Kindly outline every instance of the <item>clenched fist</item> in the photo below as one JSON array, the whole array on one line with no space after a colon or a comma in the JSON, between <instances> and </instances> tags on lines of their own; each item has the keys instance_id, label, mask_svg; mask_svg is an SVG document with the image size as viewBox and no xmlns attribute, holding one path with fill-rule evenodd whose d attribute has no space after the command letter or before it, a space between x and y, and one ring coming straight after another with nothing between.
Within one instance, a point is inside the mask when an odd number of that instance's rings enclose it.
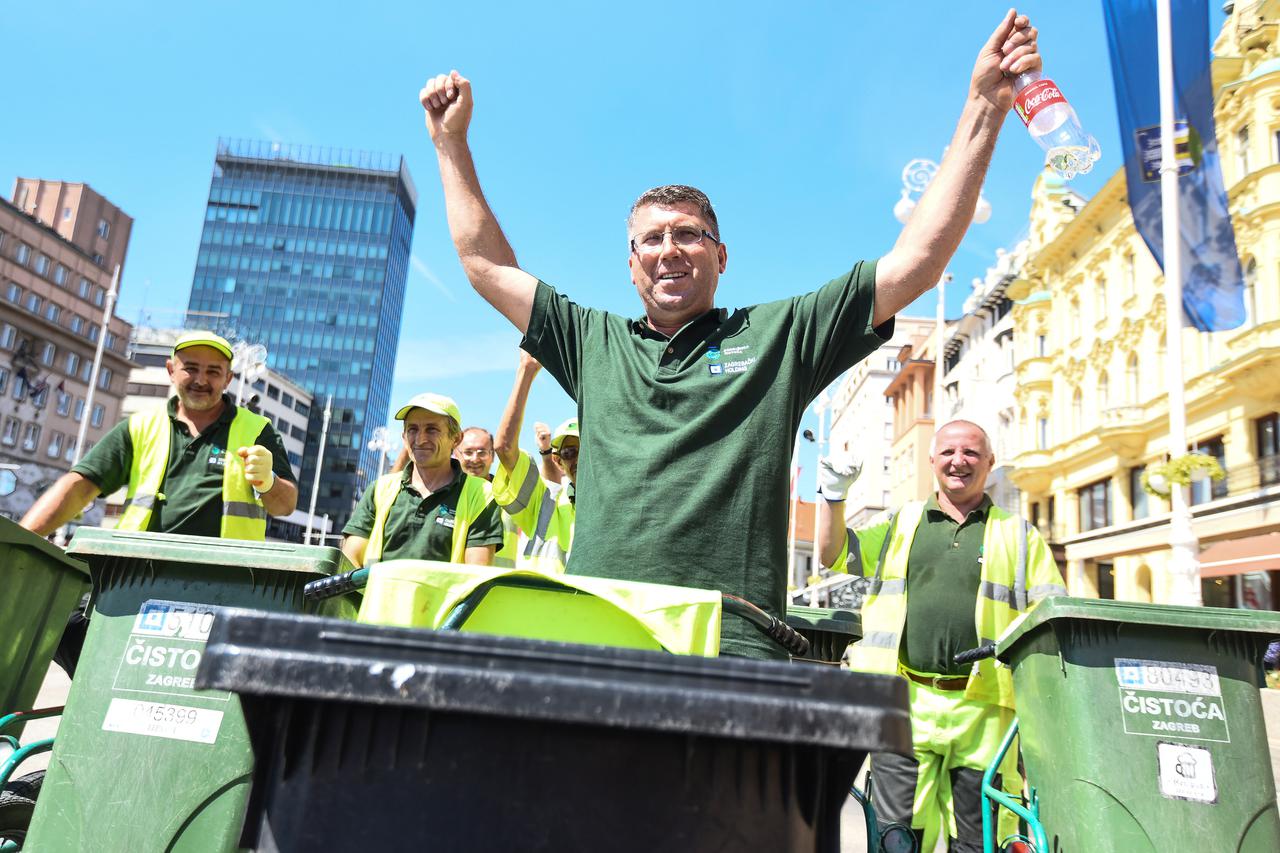
<instances>
[{"instance_id":1,"label":"clenched fist","mask_svg":"<svg viewBox=\"0 0 1280 853\"><path fill-rule=\"evenodd\" d=\"M473 105L470 82L454 70L447 74L442 74L428 80L425 86L421 89L419 98L425 112L425 122L433 141L438 143L449 137L464 138L469 125Z\"/></svg>"},{"instance_id":2,"label":"clenched fist","mask_svg":"<svg viewBox=\"0 0 1280 853\"><path fill-rule=\"evenodd\" d=\"M551 447L551 430L548 424L537 422L534 426L534 430L536 442L540 451L549 451Z\"/></svg>"},{"instance_id":3,"label":"clenched fist","mask_svg":"<svg viewBox=\"0 0 1280 853\"><path fill-rule=\"evenodd\" d=\"M268 449L260 445L239 449L238 454L243 461L244 473L245 477L259 494L265 494L274 486L275 476L272 469L273 463L273 455Z\"/></svg>"}]
</instances>

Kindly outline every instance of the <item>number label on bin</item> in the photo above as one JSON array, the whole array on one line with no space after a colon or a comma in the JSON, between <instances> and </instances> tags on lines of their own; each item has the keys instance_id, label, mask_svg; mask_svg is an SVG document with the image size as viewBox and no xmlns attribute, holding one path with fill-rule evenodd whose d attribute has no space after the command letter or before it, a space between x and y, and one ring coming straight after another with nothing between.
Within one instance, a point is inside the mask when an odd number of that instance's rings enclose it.
<instances>
[{"instance_id":1,"label":"number label on bin","mask_svg":"<svg viewBox=\"0 0 1280 853\"><path fill-rule=\"evenodd\" d=\"M112 699L102 726L102 730L210 744L216 743L224 712L205 708L198 708L165 703L116 698Z\"/></svg>"},{"instance_id":2,"label":"number label on bin","mask_svg":"<svg viewBox=\"0 0 1280 853\"><path fill-rule=\"evenodd\" d=\"M215 614L214 609L186 603L151 600L144 602L136 617L112 684L113 693L144 694L150 697L168 696L186 699L206 699L224 703L230 700L231 694L223 691L195 691L195 677Z\"/></svg>"},{"instance_id":3,"label":"number label on bin","mask_svg":"<svg viewBox=\"0 0 1280 853\"><path fill-rule=\"evenodd\" d=\"M1230 743L1229 731L1216 667L1208 665L1134 659L1115 659L1121 714L1125 733L1158 737L1174 733L1187 739Z\"/></svg>"},{"instance_id":4,"label":"number label on bin","mask_svg":"<svg viewBox=\"0 0 1280 853\"><path fill-rule=\"evenodd\" d=\"M1211 754L1208 749L1172 742L1157 742L1157 754L1160 792L1165 798L1186 800L1214 804L1219 800Z\"/></svg>"}]
</instances>

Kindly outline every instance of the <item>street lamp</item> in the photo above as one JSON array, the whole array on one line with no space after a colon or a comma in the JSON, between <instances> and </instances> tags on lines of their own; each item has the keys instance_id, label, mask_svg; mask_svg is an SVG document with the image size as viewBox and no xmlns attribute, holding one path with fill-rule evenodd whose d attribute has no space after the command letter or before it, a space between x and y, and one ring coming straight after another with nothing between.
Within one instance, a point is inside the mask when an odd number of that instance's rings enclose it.
<instances>
[{"instance_id":1,"label":"street lamp","mask_svg":"<svg viewBox=\"0 0 1280 853\"><path fill-rule=\"evenodd\" d=\"M388 454L397 452L399 448L399 442L393 433L384 426L379 426L373 431L371 440L367 444L368 449L379 452L379 465L378 478L383 477Z\"/></svg>"},{"instance_id":2,"label":"street lamp","mask_svg":"<svg viewBox=\"0 0 1280 853\"><path fill-rule=\"evenodd\" d=\"M906 224L915 208L917 201L913 196L921 196L936 175L940 164L925 158L917 158L909 161L903 169L901 197L894 206L893 211L895 218L902 224ZM972 219L973 224L983 224L989 220L992 212L992 206L986 198L980 194Z\"/></svg>"},{"instance_id":3,"label":"street lamp","mask_svg":"<svg viewBox=\"0 0 1280 853\"><path fill-rule=\"evenodd\" d=\"M233 358L232 363L232 372L240 378L235 401L237 406L241 405L246 384L251 384L255 381L265 372L268 352L266 347L261 344L250 344L242 340L236 342L232 347Z\"/></svg>"}]
</instances>

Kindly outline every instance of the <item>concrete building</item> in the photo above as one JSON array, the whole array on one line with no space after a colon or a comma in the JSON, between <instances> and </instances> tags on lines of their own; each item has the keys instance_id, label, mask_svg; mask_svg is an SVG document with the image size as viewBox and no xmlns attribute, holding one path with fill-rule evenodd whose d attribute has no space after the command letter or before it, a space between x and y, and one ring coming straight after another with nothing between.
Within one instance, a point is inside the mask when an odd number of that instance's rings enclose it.
<instances>
[{"instance_id":1,"label":"concrete building","mask_svg":"<svg viewBox=\"0 0 1280 853\"><path fill-rule=\"evenodd\" d=\"M901 346L898 353L898 371L884 391L893 408L893 437L889 450L889 506L896 508L909 501L926 499L934 490L934 480L929 462L930 448L935 427L934 403L936 354L939 343L936 323L929 323L926 329L920 329ZM944 339L948 332L945 327L942 331Z\"/></svg>"},{"instance_id":2,"label":"concrete building","mask_svg":"<svg viewBox=\"0 0 1280 853\"><path fill-rule=\"evenodd\" d=\"M110 317L93 402L89 402L89 383L112 271L125 260L133 220L87 185L19 178L15 183L12 202L0 199L0 514L19 519L43 491L71 467L80 423L87 419L85 449L89 448L118 420L130 363L125 352L132 327L117 316ZM83 515L83 523L96 523L103 513L99 501Z\"/></svg>"},{"instance_id":3,"label":"concrete building","mask_svg":"<svg viewBox=\"0 0 1280 853\"><path fill-rule=\"evenodd\" d=\"M861 475L851 488L846 501L846 522L852 527L862 526L891 506L891 453L894 434L894 408L892 399L885 392L900 370L899 354L903 346L932 332L934 321L916 317L899 316L896 321L894 336L874 353L849 370L837 388L831 405L830 452L853 452L862 460L863 468Z\"/></svg>"},{"instance_id":4,"label":"concrete building","mask_svg":"<svg viewBox=\"0 0 1280 853\"><path fill-rule=\"evenodd\" d=\"M1007 290L1020 303L1014 308L1017 414L1023 449L1016 458L1013 479L1023 492L1024 511L1045 533L1065 566L1064 575L1073 594L1156 602L1168 600L1169 504L1143 490L1140 477L1147 465L1166 458L1169 414L1165 375L1165 309L1162 273L1134 229L1121 170L1077 213L1063 203L1065 187L1043 175L1037 182L1031 217L1030 246L1022 277ZM1217 458L1227 472L1224 481L1196 483L1191 492L1194 528L1201 545L1202 586L1206 604L1279 609L1280 563L1271 533L1280 529L1280 116L1272 106L1280 100L1280 0L1266 0L1230 14L1214 46L1215 120L1239 254L1245 272L1247 321L1240 329L1211 333L1182 329L1188 441L1192 448Z\"/></svg>"}]
</instances>

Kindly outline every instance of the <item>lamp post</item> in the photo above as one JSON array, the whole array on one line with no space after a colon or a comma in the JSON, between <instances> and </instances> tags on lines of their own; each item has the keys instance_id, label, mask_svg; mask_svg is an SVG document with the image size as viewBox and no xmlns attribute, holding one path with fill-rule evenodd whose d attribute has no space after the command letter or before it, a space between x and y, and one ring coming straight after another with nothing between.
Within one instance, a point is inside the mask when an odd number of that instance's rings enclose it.
<instances>
[{"instance_id":1,"label":"lamp post","mask_svg":"<svg viewBox=\"0 0 1280 853\"><path fill-rule=\"evenodd\" d=\"M373 431L371 440L367 444L368 449L379 452L379 461L378 478L382 477L384 473L388 454L398 451L399 443L386 426L379 426Z\"/></svg>"},{"instance_id":2,"label":"lamp post","mask_svg":"<svg viewBox=\"0 0 1280 853\"><path fill-rule=\"evenodd\" d=\"M268 352L266 347L261 344L250 344L244 341L238 341L232 346L233 358L232 370L239 380L235 401L236 405L241 406L246 385L255 381L265 372Z\"/></svg>"},{"instance_id":3,"label":"lamp post","mask_svg":"<svg viewBox=\"0 0 1280 853\"><path fill-rule=\"evenodd\" d=\"M305 543L310 544L315 515L315 511L326 442L330 424L332 408L332 394L327 396L322 422L322 430L319 443L317 460L313 478L305 536Z\"/></svg>"}]
</instances>

